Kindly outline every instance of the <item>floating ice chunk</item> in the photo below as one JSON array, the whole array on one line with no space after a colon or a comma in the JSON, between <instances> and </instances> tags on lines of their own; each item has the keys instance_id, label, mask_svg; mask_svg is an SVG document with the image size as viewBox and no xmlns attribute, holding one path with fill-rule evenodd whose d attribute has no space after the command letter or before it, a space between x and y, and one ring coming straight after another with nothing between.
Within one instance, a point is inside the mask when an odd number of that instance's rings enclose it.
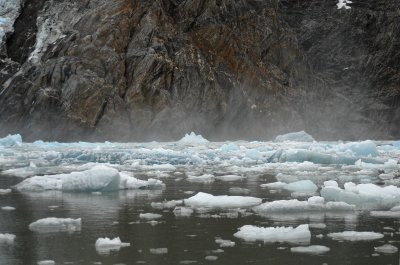
<instances>
[{"instance_id":1,"label":"floating ice chunk","mask_svg":"<svg viewBox=\"0 0 400 265\"><path fill-rule=\"evenodd\" d=\"M161 214L149 213L142 213L138 216L142 219L151 220L157 219L159 219L163 216Z\"/></svg>"},{"instance_id":2,"label":"floating ice chunk","mask_svg":"<svg viewBox=\"0 0 400 265\"><path fill-rule=\"evenodd\" d=\"M15 235L6 233L7 234L1 234L0 232L0 244L4 243L7 244L13 244L16 237Z\"/></svg>"},{"instance_id":3,"label":"floating ice chunk","mask_svg":"<svg viewBox=\"0 0 400 265\"><path fill-rule=\"evenodd\" d=\"M337 9L345 8L347 11L347 9L351 9L351 7L346 4L352 3L352 1L346 0L338 0L338 3L335 5L337 5Z\"/></svg>"},{"instance_id":4,"label":"floating ice chunk","mask_svg":"<svg viewBox=\"0 0 400 265\"><path fill-rule=\"evenodd\" d=\"M7 137L1 138L0 139L0 146L6 147L10 147L21 146L22 144L22 139L21 135L17 134L15 135L8 135Z\"/></svg>"},{"instance_id":5,"label":"floating ice chunk","mask_svg":"<svg viewBox=\"0 0 400 265\"><path fill-rule=\"evenodd\" d=\"M278 182L269 183L265 184L261 184L260 187L264 188L275 189L283 189L284 186L288 184L287 183L278 181Z\"/></svg>"},{"instance_id":6,"label":"floating ice chunk","mask_svg":"<svg viewBox=\"0 0 400 265\"><path fill-rule=\"evenodd\" d=\"M185 205L187 205L193 208L233 208L250 207L258 205L263 201L259 198L244 196L232 196L224 195L216 196L206 193L200 192L195 195L189 198L184 200Z\"/></svg>"},{"instance_id":7,"label":"floating ice chunk","mask_svg":"<svg viewBox=\"0 0 400 265\"><path fill-rule=\"evenodd\" d=\"M178 263L183 264L193 264L198 262L199 261L191 260L183 260Z\"/></svg>"},{"instance_id":8,"label":"floating ice chunk","mask_svg":"<svg viewBox=\"0 0 400 265\"><path fill-rule=\"evenodd\" d=\"M250 193L250 190L245 188L236 187L233 187L229 188L229 193L232 194L243 194L245 195Z\"/></svg>"},{"instance_id":9,"label":"floating ice chunk","mask_svg":"<svg viewBox=\"0 0 400 265\"><path fill-rule=\"evenodd\" d=\"M378 155L377 147L376 147L375 143L370 140L366 140L368 141L357 142L353 142L344 144L339 144L337 148L341 151L351 151L354 155L361 156L372 156L374 157Z\"/></svg>"},{"instance_id":10,"label":"floating ice chunk","mask_svg":"<svg viewBox=\"0 0 400 265\"><path fill-rule=\"evenodd\" d=\"M273 242L278 242L301 243L309 243L311 238L311 233L307 224L303 224L295 228L291 227L260 227L249 225L242 226L237 233L234 234L234 236L250 242L254 241Z\"/></svg>"},{"instance_id":11,"label":"floating ice chunk","mask_svg":"<svg viewBox=\"0 0 400 265\"><path fill-rule=\"evenodd\" d=\"M230 152L239 151L240 149L241 148L237 145L233 143L226 143L228 144L223 144L220 149L221 151L226 152Z\"/></svg>"},{"instance_id":12,"label":"floating ice chunk","mask_svg":"<svg viewBox=\"0 0 400 265\"><path fill-rule=\"evenodd\" d=\"M310 180L302 180L294 182L293 182L283 186L283 188L290 191L301 192L314 192L318 190L318 187Z\"/></svg>"},{"instance_id":13,"label":"floating ice chunk","mask_svg":"<svg viewBox=\"0 0 400 265\"><path fill-rule=\"evenodd\" d=\"M54 265L56 264L55 261L51 260L41 260L43 261L39 261L38 260L37 265Z\"/></svg>"},{"instance_id":14,"label":"floating ice chunk","mask_svg":"<svg viewBox=\"0 0 400 265\"><path fill-rule=\"evenodd\" d=\"M0 195L3 195L11 193L11 189L0 189Z\"/></svg>"},{"instance_id":15,"label":"floating ice chunk","mask_svg":"<svg viewBox=\"0 0 400 265\"><path fill-rule=\"evenodd\" d=\"M326 224L322 223L310 223L309 226L310 228L319 229L325 229L327 227Z\"/></svg>"},{"instance_id":16,"label":"floating ice chunk","mask_svg":"<svg viewBox=\"0 0 400 265\"><path fill-rule=\"evenodd\" d=\"M16 209L17 208L9 206L5 206L0 208L3 210L8 211L12 211Z\"/></svg>"},{"instance_id":17,"label":"floating ice chunk","mask_svg":"<svg viewBox=\"0 0 400 265\"><path fill-rule=\"evenodd\" d=\"M324 186L327 187L338 187L338 183L336 181L330 180L328 181L324 181Z\"/></svg>"},{"instance_id":18,"label":"floating ice chunk","mask_svg":"<svg viewBox=\"0 0 400 265\"><path fill-rule=\"evenodd\" d=\"M175 209L173 211L174 215L178 217L190 217L192 215L193 211L191 208L185 207L175 207Z\"/></svg>"},{"instance_id":19,"label":"floating ice chunk","mask_svg":"<svg viewBox=\"0 0 400 265\"><path fill-rule=\"evenodd\" d=\"M220 238L216 238L215 241L221 248L226 247L233 247L235 246L235 242L229 240L225 240Z\"/></svg>"},{"instance_id":20,"label":"floating ice chunk","mask_svg":"<svg viewBox=\"0 0 400 265\"><path fill-rule=\"evenodd\" d=\"M178 141L179 143L192 144L205 144L209 142L208 140L202 137L202 135L197 135L193 132L189 133L191 134L185 134L185 136Z\"/></svg>"},{"instance_id":21,"label":"floating ice chunk","mask_svg":"<svg viewBox=\"0 0 400 265\"><path fill-rule=\"evenodd\" d=\"M277 213L310 212L331 212L350 211L354 211L355 207L354 205L350 205L346 203L340 202L329 202L325 204L323 198L318 196L314 196L305 201L300 201L296 199L290 200L280 200L269 202L267 202L253 208L256 213L264 215L270 213Z\"/></svg>"},{"instance_id":22,"label":"floating ice chunk","mask_svg":"<svg viewBox=\"0 0 400 265\"><path fill-rule=\"evenodd\" d=\"M50 217L48 218L40 219L34 222L29 225L29 229L32 231L41 232L47 233L45 232L66 232L64 231L71 232L80 231L81 229L81 218L76 219L66 218L60 218Z\"/></svg>"},{"instance_id":23,"label":"floating ice chunk","mask_svg":"<svg viewBox=\"0 0 400 265\"><path fill-rule=\"evenodd\" d=\"M384 245L376 247L374 247L374 250L377 252L388 254L398 253L396 252L398 252L398 248L390 244L384 244Z\"/></svg>"},{"instance_id":24,"label":"floating ice chunk","mask_svg":"<svg viewBox=\"0 0 400 265\"><path fill-rule=\"evenodd\" d=\"M236 181L244 179L244 177L243 176L235 175L224 175L220 176L217 176L216 179L220 179L219 180L228 182L232 181Z\"/></svg>"},{"instance_id":25,"label":"floating ice chunk","mask_svg":"<svg viewBox=\"0 0 400 265\"><path fill-rule=\"evenodd\" d=\"M374 217L387 218L400 218L400 211L372 211L371 210L370 215Z\"/></svg>"},{"instance_id":26,"label":"floating ice chunk","mask_svg":"<svg viewBox=\"0 0 400 265\"><path fill-rule=\"evenodd\" d=\"M282 135L278 135L275 139L275 142L294 141L299 142L311 142L315 141L313 137L305 132L304 131L300 131L298 132L293 132Z\"/></svg>"},{"instance_id":27,"label":"floating ice chunk","mask_svg":"<svg viewBox=\"0 0 400 265\"><path fill-rule=\"evenodd\" d=\"M333 186L323 187L321 191L321 196L325 198L325 200L330 201L340 201L345 202L350 204L354 204L362 208L385 208L390 207L396 204L400 199L400 188L392 186L381 187L371 183L367 184L360 184L356 185L352 183L345 183L345 189L338 188Z\"/></svg>"},{"instance_id":28,"label":"floating ice chunk","mask_svg":"<svg viewBox=\"0 0 400 265\"><path fill-rule=\"evenodd\" d=\"M212 261L216 261L218 258L218 256L215 256L209 255L205 257L205 260Z\"/></svg>"},{"instance_id":29,"label":"floating ice chunk","mask_svg":"<svg viewBox=\"0 0 400 265\"><path fill-rule=\"evenodd\" d=\"M384 237L384 235L380 233L372 232L364 232L348 231L344 231L346 232L330 233L326 235L334 240L356 241L367 241L380 239Z\"/></svg>"},{"instance_id":30,"label":"floating ice chunk","mask_svg":"<svg viewBox=\"0 0 400 265\"><path fill-rule=\"evenodd\" d=\"M108 190L118 190L119 188L120 176L118 170L102 165L97 165L90 169L79 172L73 172L69 174L48 175L31 177L14 186L18 191L37 191L52 190L75 191L85 191Z\"/></svg>"},{"instance_id":31,"label":"floating ice chunk","mask_svg":"<svg viewBox=\"0 0 400 265\"><path fill-rule=\"evenodd\" d=\"M183 204L183 200L170 200L172 201L156 202L152 202L151 205L152 208L160 210L166 209L170 209L174 208L178 205L179 205Z\"/></svg>"},{"instance_id":32,"label":"floating ice chunk","mask_svg":"<svg viewBox=\"0 0 400 265\"><path fill-rule=\"evenodd\" d=\"M149 249L150 253L157 255L161 255L169 253L168 252L168 248L153 248Z\"/></svg>"},{"instance_id":33,"label":"floating ice chunk","mask_svg":"<svg viewBox=\"0 0 400 265\"><path fill-rule=\"evenodd\" d=\"M125 172L121 172L120 175L119 173L120 177L119 189L161 189L165 188L165 184L161 181L156 179L151 178L146 181L147 180L141 180L134 177L129 174L131 173Z\"/></svg>"},{"instance_id":34,"label":"floating ice chunk","mask_svg":"<svg viewBox=\"0 0 400 265\"><path fill-rule=\"evenodd\" d=\"M214 182L215 178L215 176L211 174L203 174L205 175L197 176L188 176L187 181L195 183L210 183Z\"/></svg>"},{"instance_id":35,"label":"floating ice chunk","mask_svg":"<svg viewBox=\"0 0 400 265\"><path fill-rule=\"evenodd\" d=\"M100 254L105 255L109 254L114 251L118 251L123 247L129 247L130 245L130 243L122 243L119 237L112 239L105 237L107 238L98 238L96 241L95 245L96 251Z\"/></svg>"},{"instance_id":36,"label":"floating ice chunk","mask_svg":"<svg viewBox=\"0 0 400 265\"><path fill-rule=\"evenodd\" d=\"M291 247L291 252L296 253L301 253L314 255L318 255L323 254L330 251L330 248L325 246L317 245L310 245L312 246L307 246Z\"/></svg>"}]
</instances>

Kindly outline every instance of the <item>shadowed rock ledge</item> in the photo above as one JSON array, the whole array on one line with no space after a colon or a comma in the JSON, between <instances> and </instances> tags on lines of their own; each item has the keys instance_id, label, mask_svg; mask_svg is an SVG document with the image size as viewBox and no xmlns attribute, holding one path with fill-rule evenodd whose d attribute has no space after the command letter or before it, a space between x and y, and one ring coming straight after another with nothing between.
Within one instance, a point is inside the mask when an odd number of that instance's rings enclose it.
<instances>
[{"instance_id":1,"label":"shadowed rock ledge","mask_svg":"<svg viewBox=\"0 0 400 265\"><path fill-rule=\"evenodd\" d=\"M168 140L180 138L185 132L194 131L210 139L270 139L280 133L304 129L319 139L360 139L364 138L387 139L400 137L400 10L397 0L355 1L349 10L337 9L335 0L286 1L232 0L201 0L197 1L169 0L146 1L120 0L109 1L105 0L24 0L14 26L14 32L7 34L0 50L0 134L20 132L27 139L64 140Z\"/></svg>"}]
</instances>

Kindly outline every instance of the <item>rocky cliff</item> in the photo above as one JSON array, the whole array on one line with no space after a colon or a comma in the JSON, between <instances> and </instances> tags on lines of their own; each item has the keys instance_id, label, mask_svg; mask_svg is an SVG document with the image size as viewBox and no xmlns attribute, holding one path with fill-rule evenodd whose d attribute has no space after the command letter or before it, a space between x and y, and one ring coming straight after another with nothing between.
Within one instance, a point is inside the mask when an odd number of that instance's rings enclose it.
<instances>
[{"instance_id":1,"label":"rocky cliff","mask_svg":"<svg viewBox=\"0 0 400 265\"><path fill-rule=\"evenodd\" d=\"M144 140L155 139L168 140L180 138L185 132L194 131L212 139L269 139L279 133L304 129L319 139L359 139L364 138L387 139L400 137L400 8L397 0L354 1L345 8L337 9L337 0L194 0L113 0L27 0L15 1L16 5L7 7L7 0L0 0L0 17L7 18L10 25L0 24L4 36L0 35L0 134L19 132L29 139L66 140Z\"/></svg>"}]
</instances>

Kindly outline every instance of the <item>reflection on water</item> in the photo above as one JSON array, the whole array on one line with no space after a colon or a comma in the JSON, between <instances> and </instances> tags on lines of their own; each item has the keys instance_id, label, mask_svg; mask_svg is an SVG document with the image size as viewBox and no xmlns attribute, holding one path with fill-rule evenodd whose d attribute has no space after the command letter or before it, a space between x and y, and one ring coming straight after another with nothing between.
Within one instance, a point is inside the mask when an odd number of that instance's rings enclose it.
<instances>
[{"instance_id":1,"label":"reflection on water","mask_svg":"<svg viewBox=\"0 0 400 265\"><path fill-rule=\"evenodd\" d=\"M82 193L65 193L54 191L35 193L12 193L0 197L0 206L14 206L16 211L0 211L0 233L12 233L17 236L14 245L0 244L0 264L35 264L41 260L53 260L58 264L109 264L188 264L193 261L199 264L331 264L398 264L398 253L376 255L373 248L387 243L400 247L399 222L395 219L386 219L372 218L365 212L347 213L276 214L264 216L245 214L238 214L236 219L229 215L210 216L221 212L214 211L206 218L196 215L189 217L176 217L171 210L157 210L150 207L151 202L191 197L185 191L200 191L216 194L229 194L229 189L233 186L249 189L251 196L259 197L269 201L277 199L289 199L291 194L284 192L271 193L259 187L259 178L251 178L233 183L217 182L210 185L189 183L184 180L176 181L177 176L164 179L167 188L163 191L124 191L100 194ZM246 224L262 226L296 226L303 223L326 224L326 228L317 225L310 229L312 234L311 244L328 246L331 250L323 255L315 256L289 252L292 245L285 243L247 243L233 237L238 228ZM73 233L64 232L52 233L39 233L30 231L28 227L30 223L45 217L82 218L82 229ZM346 230L371 231L384 233L385 237L381 240L369 242L342 242L334 241L326 237L328 232L339 232ZM95 248L95 242L99 237L120 238L122 242L130 243L130 247L125 247L106 255L99 254ZM162 213L162 218L153 223L139 218L140 213ZM215 241L216 237L236 241L236 246L223 248L223 253ZM13 178L0 176L0 188L12 186L17 181ZM217 261L208 260L207 256L217 256ZM164 249L157 252L153 249Z\"/></svg>"}]
</instances>

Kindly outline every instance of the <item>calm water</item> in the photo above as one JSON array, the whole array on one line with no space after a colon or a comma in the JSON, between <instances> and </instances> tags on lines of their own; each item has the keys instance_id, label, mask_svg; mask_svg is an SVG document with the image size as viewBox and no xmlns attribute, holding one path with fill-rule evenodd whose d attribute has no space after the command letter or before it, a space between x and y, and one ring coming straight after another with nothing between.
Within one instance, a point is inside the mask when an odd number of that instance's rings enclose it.
<instances>
[{"instance_id":1,"label":"calm water","mask_svg":"<svg viewBox=\"0 0 400 265\"><path fill-rule=\"evenodd\" d=\"M176 218L171 210L154 210L149 203L166 200L188 198L184 191L201 191L215 194L229 194L229 187L244 187L250 190L250 195L271 201L278 199L291 199L290 194L286 192L271 193L267 190L259 188L259 184L274 181L267 175L234 182L215 182L211 184L194 184L175 176L162 179L166 184L165 191L122 191L96 195L84 193L45 192L41 193L14 193L0 196L0 206L14 206L16 211L0 211L0 233L11 233L17 235L14 245L0 244L0 264L9 265L24 265L35 264L42 260L53 260L58 264L190 264L264 264L363 264L399 264L399 253L374 255L374 247L387 243L400 247L399 220L372 218L366 212L345 215L327 215L321 214L259 217L255 215L232 218L203 218L196 214L189 218ZM327 254L319 255L294 254L290 252L291 243L247 243L233 236L238 228L246 224L262 226L280 226L297 225L306 223L324 223L328 226L323 229L310 229L312 234L311 244L324 245L332 248ZM39 233L30 231L28 225L36 220L46 217L82 218L82 230L78 232ZM383 232L386 236L381 240L366 242L340 242L329 239L325 235L330 232L340 232L347 230ZM124 242L128 242L132 245L109 255L100 255L95 248L96 239L100 237L118 237ZM156 226L139 219L139 214L147 212L158 213L163 215ZM224 248L224 253L212 253L221 247L214 242L216 237L235 241L237 246ZM21 180L17 178L0 175L0 188L7 188ZM150 248L168 248L168 254L157 255L150 252ZM218 260L212 261L204 259L209 255L217 256ZM323 238L315 237L323 233ZM59 206L52 209L48 206Z\"/></svg>"}]
</instances>

